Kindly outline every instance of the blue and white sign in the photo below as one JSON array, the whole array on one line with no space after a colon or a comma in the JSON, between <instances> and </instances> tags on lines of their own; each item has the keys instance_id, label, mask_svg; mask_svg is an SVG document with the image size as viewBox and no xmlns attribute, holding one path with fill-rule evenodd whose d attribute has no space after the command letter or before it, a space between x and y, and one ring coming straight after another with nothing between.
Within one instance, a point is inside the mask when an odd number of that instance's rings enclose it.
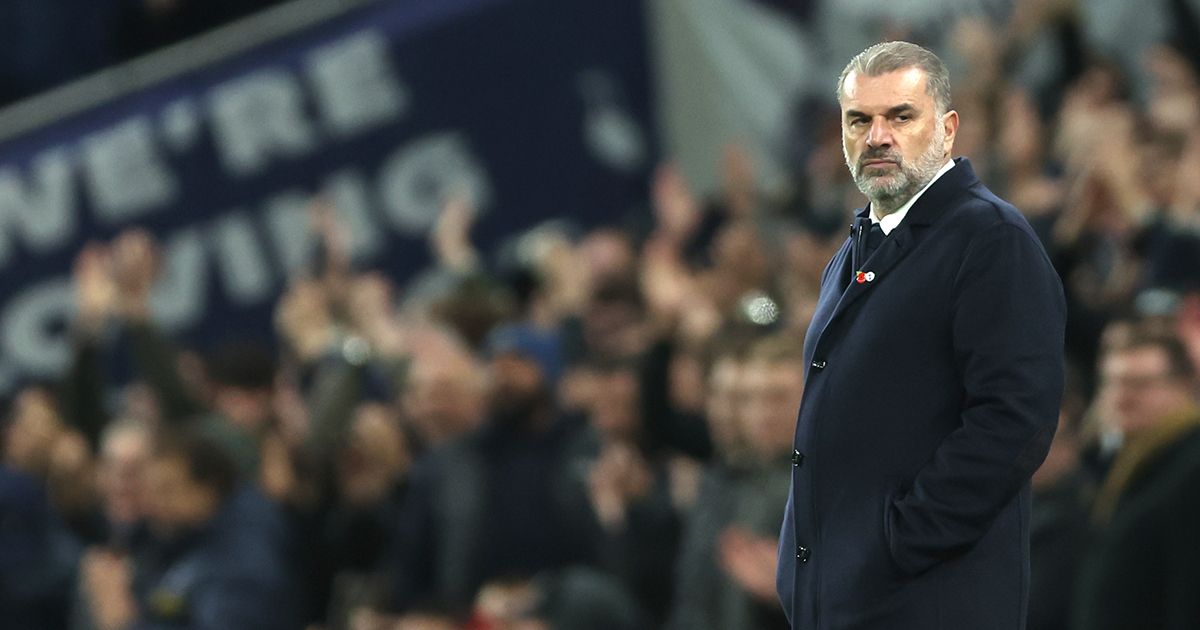
<instances>
[{"instance_id":1,"label":"blue and white sign","mask_svg":"<svg viewBox=\"0 0 1200 630\"><path fill-rule=\"evenodd\" d=\"M319 191L334 200L350 230L355 263L405 278L428 262L426 236L448 192L468 189L487 212L475 229L476 241L486 249L504 235L554 216L568 216L586 225L616 219L643 198L654 153L641 0L400 0L374 3L225 60L109 102L0 144L0 392L28 376L46 377L58 373L70 358L65 326L73 303L68 273L73 258L87 239L106 239L133 225L149 228L165 245L165 277L154 298L160 322L199 345L228 336L264 335L270 328L270 311L289 271L306 263L311 245L304 208Z\"/></svg>"}]
</instances>

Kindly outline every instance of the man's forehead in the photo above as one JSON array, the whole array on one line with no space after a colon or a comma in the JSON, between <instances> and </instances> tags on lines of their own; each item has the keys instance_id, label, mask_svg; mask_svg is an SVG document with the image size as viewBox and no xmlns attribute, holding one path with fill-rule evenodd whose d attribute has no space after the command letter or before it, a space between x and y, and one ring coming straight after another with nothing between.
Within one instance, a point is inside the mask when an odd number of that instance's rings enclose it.
<instances>
[{"instance_id":1,"label":"man's forehead","mask_svg":"<svg viewBox=\"0 0 1200 630\"><path fill-rule=\"evenodd\" d=\"M926 87L927 75L920 67L907 67L875 76L870 76L851 71L847 76L843 86L841 105L843 112L852 109L861 111L886 110L904 103L918 104L933 100Z\"/></svg>"}]
</instances>

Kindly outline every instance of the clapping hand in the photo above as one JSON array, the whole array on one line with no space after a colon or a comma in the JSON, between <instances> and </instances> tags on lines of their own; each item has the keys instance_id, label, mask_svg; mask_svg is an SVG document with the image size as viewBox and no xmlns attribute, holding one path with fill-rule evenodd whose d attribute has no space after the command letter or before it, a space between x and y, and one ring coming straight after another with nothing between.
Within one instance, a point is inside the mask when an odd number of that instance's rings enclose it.
<instances>
[{"instance_id":1,"label":"clapping hand","mask_svg":"<svg viewBox=\"0 0 1200 630\"><path fill-rule=\"evenodd\" d=\"M760 536L744 528L735 526L724 530L718 542L718 550L720 565L730 578L755 598L764 601L774 601L777 596L775 583L778 560L778 539Z\"/></svg>"}]
</instances>

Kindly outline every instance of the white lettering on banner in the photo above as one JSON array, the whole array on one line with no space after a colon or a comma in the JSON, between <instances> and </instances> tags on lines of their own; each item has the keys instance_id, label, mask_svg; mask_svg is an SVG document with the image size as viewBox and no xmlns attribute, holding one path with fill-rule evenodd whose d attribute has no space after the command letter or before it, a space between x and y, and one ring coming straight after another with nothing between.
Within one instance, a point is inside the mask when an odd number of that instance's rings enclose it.
<instances>
[{"instance_id":1,"label":"white lettering on banner","mask_svg":"<svg viewBox=\"0 0 1200 630\"><path fill-rule=\"evenodd\" d=\"M159 124L163 141L166 146L177 153L184 153L192 148L199 139L201 130L200 115L194 102L189 98L182 98L165 106L159 117Z\"/></svg>"},{"instance_id":2,"label":"white lettering on banner","mask_svg":"<svg viewBox=\"0 0 1200 630\"><path fill-rule=\"evenodd\" d=\"M151 295L154 318L164 329L174 331L194 326L206 316L213 265L225 294L236 306L253 306L275 296L280 280L308 262L313 241L307 208L314 194L292 188L266 198L256 215L235 208L214 212L215 217L160 236L164 243L164 267ZM336 172L325 181L322 190L333 200L349 231L351 252L357 262L369 263L385 250L388 229L406 236L423 237L436 219L446 195L459 188L474 196L482 208L490 193L487 174L461 135L450 131L418 138L399 147L380 168L374 181L352 167ZM0 392L7 391L21 375L51 376L62 372L70 358L70 342L63 324L72 308L73 294L69 280L57 276L30 284L6 302L0 315ZM59 246L50 224L62 226L61 234L71 235L77 229L70 211L73 199L69 159L63 151L42 154L31 169L36 184L28 191L12 169L0 171L0 254L14 233L47 247Z\"/></svg>"},{"instance_id":3,"label":"white lettering on banner","mask_svg":"<svg viewBox=\"0 0 1200 630\"><path fill-rule=\"evenodd\" d=\"M154 130L147 119L141 116L125 120L110 128L88 136L82 141L85 173L97 217L109 224L132 220L153 210L162 208L175 198L178 187L173 174L163 159L155 143Z\"/></svg>"},{"instance_id":4,"label":"white lettering on banner","mask_svg":"<svg viewBox=\"0 0 1200 630\"><path fill-rule=\"evenodd\" d=\"M472 197L476 207L483 208L490 197L485 171L472 154L467 144L459 133L445 132L420 139L400 148L384 163L379 176L379 189L384 212L394 227L402 233L413 235L424 234L433 226L448 195L457 190L462 190Z\"/></svg>"},{"instance_id":5,"label":"white lettering on banner","mask_svg":"<svg viewBox=\"0 0 1200 630\"><path fill-rule=\"evenodd\" d=\"M315 131L305 116L303 92L299 82L285 70L276 69L257 72L219 86L211 93L211 114L215 141L221 159L228 170L238 176L244 177L264 170L275 157L292 158L302 156L314 150L317 143Z\"/></svg>"},{"instance_id":6,"label":"white lettering on banner","mask_svg":"<svg viewBox=\"0 0 1200 630\"><path fill-rule=\"evenodd\" d=\"M273 287L273 275L267 259L257 237L255 228L249 217L244 212L233 212L218 219L213 229L214 261L218 267L219 275L230 299L237 305L246 306L260 302L270 294Z\"/></svg>"},{"instance_id":7,"label":"white lettering on banner","mask_svg":"<svg viewBox=\"0 0 1200 630\"><path fill-rule=\"evenodd\" d=\"M12 257L12 248L17 237L34 252L43 253L62 247L73 237L78 225L75 210L75 189L71 161L65 150L56 148L39 155L33 161L30 171L30 185L26 185L16 168L0 169L0 267L6 265Z\"/></svg>"},{"instance_id":8,"label":"white lettering on banner","mask_svg":"<svg viewBox=\"0 0 1200 630\"><path fill-rule=\"evenodd\" d=\"M370 203L368 185L361 173L354 168L336 172L326 183L323 193L329 196L340 218L339 225L346 230L351 261L361 263L376 258L382 251L385 244L384 236ZM263 220L273 249L286 276L302 270L311 263L316 239L311 229L311 217L307 211L316 197L304 191L292 190L275 195L266 202Z\"/></svg>"},{"instance_id":9,"label":"white lettering on banner","mask_svg":"<svg viewBox=\"0 0 1200 630\"><path fill-rule=\"evenodd\" d=\"M208 260L201 226L189 226L174 233L166 240L163 252L164 265L151 295L151 307L156 321L165 329L176 330L188 327L199 321L204 314L208 289Z\"/></svg>"},{"instance_id":10,"label":"white lettering on banner","mask_svg":"<svg viewBox=\"0 0 1200 630\"><path fill-rule=\"evenodd\" d=\"M388 54L388 41L382 34L375 32L364 32L316 50L307 58L307 71L325 125L334 137L345 138L396 120L404 114L410 100L408 91L397 77Z\"/></svg>"},{"instance_id":11,"label":"white lettering on banner","mask_svg":"<svg viewBox=\"0 0 1200 630\"><path fill-rule=\"evenodd\" d=\"M68 279L60 277L36 284L19 293L7 302L0 318L0 335L6 359L19 365L22 372L43 378L57 375L68 361L70 354L69 337L63 331L73 310L74 289Z\"/></svg>"}]
</instances>

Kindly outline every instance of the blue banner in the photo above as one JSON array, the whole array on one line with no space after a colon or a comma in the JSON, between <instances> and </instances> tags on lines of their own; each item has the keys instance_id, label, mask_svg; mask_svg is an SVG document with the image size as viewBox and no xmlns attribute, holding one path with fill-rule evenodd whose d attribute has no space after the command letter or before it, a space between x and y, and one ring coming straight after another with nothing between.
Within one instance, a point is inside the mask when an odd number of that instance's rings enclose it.
<instances>
[{"instance_id":1,"label":"blue banner","mask_svg":"<svg viewBox=\"0 0 1200 630\"><path fill-rule=\"evenodd\" d=\"M305 208L316 193L332 198L350 232L355 264L405 279L429 263L426 236L447 193L468 190L484 211L474 235L485 251L505 235L552 217L566 216L586 226L615 219L642 200L655 153L641 0L401 0L373 3L197 71L190 72L0 144L0 392L26 377L58 374L70 357L65 328L73 306L69 275L72 259L88 239L106 239L133 225L150 229L165 244L164 277L154 293L155 312L162 324L200 346L222 338L266 335L270 328L270 312L288 274L308 262L312 247Z\"/></svg>"}]
</instances>

